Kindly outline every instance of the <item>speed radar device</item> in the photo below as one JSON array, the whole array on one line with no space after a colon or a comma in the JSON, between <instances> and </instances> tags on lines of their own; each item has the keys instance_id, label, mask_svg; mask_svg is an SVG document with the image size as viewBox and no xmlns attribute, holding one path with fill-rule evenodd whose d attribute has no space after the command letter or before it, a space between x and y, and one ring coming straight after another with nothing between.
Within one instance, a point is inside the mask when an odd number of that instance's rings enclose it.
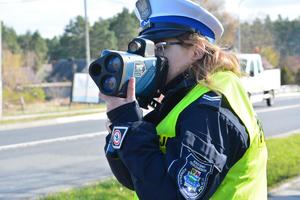
<instances>
[{"instance_id":1,"label":"speed radar device","mask_svg":"<svg viewBox=\"0 0 300 200\"><path fill-rule=\"evenodd\" d=\"M146 108L153 98L158 97L162 86L164 85L168 67L166 58L162 57L155 57L155 44L150 40L139 38L135 38L129 43L127 52L120 51L106 50L103 51L100 57L90 64L89 69L89 74L101 92L106 95L126 98L128 82L131 77L135 77L136 81L136 96L139 102L140 106Z\"/></svg>"}]
</instances>

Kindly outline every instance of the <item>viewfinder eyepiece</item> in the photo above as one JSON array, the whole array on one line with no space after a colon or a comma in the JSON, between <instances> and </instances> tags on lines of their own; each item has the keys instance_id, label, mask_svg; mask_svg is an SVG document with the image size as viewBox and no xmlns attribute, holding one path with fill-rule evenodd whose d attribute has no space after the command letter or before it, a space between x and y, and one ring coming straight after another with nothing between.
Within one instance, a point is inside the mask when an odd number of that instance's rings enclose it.
<instances>
[{"instance_id":1,"label":"viewfinder eyepiece","mask_svg":"<svg viewBox=\"0 0 300 200\"><path fill-rule=\"evenodd\" d=\"M128 46L128 51L132 53L134 53L140 50L142 46L140 42L136 40L134 40L130 42Z\"/></svg>"}]
</instances>

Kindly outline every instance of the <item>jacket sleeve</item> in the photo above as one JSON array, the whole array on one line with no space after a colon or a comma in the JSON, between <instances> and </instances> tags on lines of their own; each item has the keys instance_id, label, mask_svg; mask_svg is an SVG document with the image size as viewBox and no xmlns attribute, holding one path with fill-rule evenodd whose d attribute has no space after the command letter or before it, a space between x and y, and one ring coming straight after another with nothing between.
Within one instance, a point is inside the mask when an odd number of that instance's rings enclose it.
<instances>
[{"instance_id":1,"label":"jacket sleeve","mask_svg":"<svg viewBox=\"0 0 300 200\"><path fill-rule=\"evenodd\" d=\"M140 199L208 199L216 190L232 165L243 155L247 148L247 138L244 137L245 131L239 121L231 121L236 118L230 119L216 107L198 101L188 106L181 114L177 122L176 137L167 140L167 151L164 155L160 150L159 139L157 135L155 125L141 120L135 121L128 116L124 119L120 120L110 118L113 130L112 129L111 143L113 148L124 165L129 171L133 186ZM235 116L229 111L233 117Z\"/></svg>"},{"instance_id":2,"label":"jacket sleeve","mask_svg":"<svg viewBox=\"0 0 300 200\"><path fill-rule=\"evenodd\" d=\"M112 172L118 181L124 186L131 190L134 190L132 181L131 176L127 168L119 157L116 150L112 147L111 138L112 133L109 133L106 137L106 143L104 149L106 157L107 160L112 171ZM126 116L131 116L128 118L134 121L138 121L142 119L142 113L139 108L135 103L130 103L120 107L112 111L107 113L108 117L118 123L125 121L127 122ZM110 130L112 127L112 125L110 125Z\"/></svg>"}]
</instances>

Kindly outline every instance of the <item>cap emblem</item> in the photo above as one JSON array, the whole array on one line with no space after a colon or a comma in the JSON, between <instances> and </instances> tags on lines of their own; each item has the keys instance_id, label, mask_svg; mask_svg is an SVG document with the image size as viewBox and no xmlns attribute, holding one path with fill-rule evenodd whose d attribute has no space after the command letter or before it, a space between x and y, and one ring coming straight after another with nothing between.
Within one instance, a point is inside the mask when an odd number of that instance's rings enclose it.
<instances>
[{"instance_id":1,"label":"cap emblem","mask_svg":"<svg viewBox=\"0 0 300 200\"><path fill-rule=\"evenodd\" d=\"M142 20L145 20L149 18L152 13L151 6L149 0L138 0L136 3L136 7Z\"/></svg>"}]
</instances>

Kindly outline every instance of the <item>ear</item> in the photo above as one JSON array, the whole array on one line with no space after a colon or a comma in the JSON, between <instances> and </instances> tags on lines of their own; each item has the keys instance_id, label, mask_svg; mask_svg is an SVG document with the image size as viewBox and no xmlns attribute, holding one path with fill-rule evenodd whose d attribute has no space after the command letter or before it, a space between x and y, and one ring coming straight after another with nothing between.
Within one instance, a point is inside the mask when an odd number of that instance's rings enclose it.
<instances>
[{"instance_id":1,"label":"ear","mask_svg":"<svg viewBox=\"0 0 300 200\"><path fill-rule=\"evenodd\" d=\"M202 43L203 44L198 44L194 46L193 51L192 59L193 61L194 62L198 60L202 59L203 55L204 57L205 51L204 53L205 49L205 45Z\"/></svg>"}]
</instances>

